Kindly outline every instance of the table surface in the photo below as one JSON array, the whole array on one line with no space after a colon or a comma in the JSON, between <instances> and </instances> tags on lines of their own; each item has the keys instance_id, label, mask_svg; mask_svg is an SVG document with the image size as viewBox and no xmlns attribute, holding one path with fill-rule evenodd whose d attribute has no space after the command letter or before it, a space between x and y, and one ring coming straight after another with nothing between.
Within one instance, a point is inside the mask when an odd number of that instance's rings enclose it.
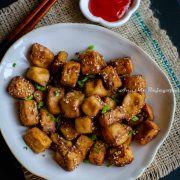
<instances>
[{"instance_id":1,"label":"table surface","mask_svg":"<svg viewBox=\"0 0 180 180\"><path fill-rule=\"evenodd\" d=\"M170 0L172 1L166 0L151 0L151 7L153 11L155 16L159 19L161 28L166 30L170 38L178 50L179 53L180 51L180 4L180 0ZM22 172L20 164L19 164L11 153L5 142L3 138L0 133L0 162L1 178L4 177L3 179L8 179L13 177L13 179L23 180L24 179L23 172ZM180 174L180 168L177 169L172 172L167 176L161 179L164 180L179 180ZM0 9L7 6L13 2L15 2L15 0L1 0L0 3ZM12 173L6 173L8 172L6 171L10 172Z\"/></svg>"}]
</instances>

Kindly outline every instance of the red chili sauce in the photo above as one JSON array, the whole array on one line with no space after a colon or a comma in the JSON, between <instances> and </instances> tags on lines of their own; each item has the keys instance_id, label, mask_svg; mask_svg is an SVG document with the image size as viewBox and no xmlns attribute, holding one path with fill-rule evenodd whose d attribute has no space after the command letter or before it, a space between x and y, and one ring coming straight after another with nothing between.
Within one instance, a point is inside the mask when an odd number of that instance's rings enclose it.
<instances>
[{"instance_id":1,"label":"red chili sauce","mask_svg":"<svg viewBox=\"0 0 180 180\"><path fill-rule=\"evenodd\" d=\"M132 0L89 0L89 9L94 16L100 17L107 21L112 22L117 21L122 18L127 11L131 5Z\"/></svg>"}]
</instances>

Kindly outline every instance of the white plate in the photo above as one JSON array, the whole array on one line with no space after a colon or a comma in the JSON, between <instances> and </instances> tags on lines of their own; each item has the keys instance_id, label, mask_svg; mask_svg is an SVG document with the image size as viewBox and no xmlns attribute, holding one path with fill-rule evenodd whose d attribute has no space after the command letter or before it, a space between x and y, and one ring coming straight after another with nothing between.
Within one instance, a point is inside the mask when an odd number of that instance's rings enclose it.
<instances>
[{"instance_id":1,"label":"white plate","mask_svg":"<svg viewBox=\"0 0 180 180\"><path fill-rule=\"evenodd\" d=\"M146 101L152 105L155 112L155 122L160 126L161 130L158 136L151 142L145 146L141 146L134 143L132 147L135 159L131 164L121 168L115 167L106 167L106 165L100 167L88 164L81 164L74 172L67 172L60 168L53 159L52 152L48 151L40 154L34 154L28 147L28 150L24 149L25 144L21 136L25 133L26 128L20 125L17 115L16 108L17 105L15 100L11 97L10 97L6 91L7 86L12 77L16 75L22 75L29 66L27 55L29 48L33 43L37 42L46 46L56 54L60 50L65 50L69 53L69 57L73 58L76 52L84 50L90 45L95 45L95 49L105 56L106 60L123 56L129 56L133 59L134 67L134 74L142 74L146 78L148 87L164 89L172 89L170 82L166 76L153 60L138 47L126 39L122 38L120 35L98 26L82 24L57 24L40 28L33 31L23 37L13 44L4 57L0 67L0 98L1 102L0 107L0 115L1 113L0 125L3 136L12 152L23 166L33 173L46 179L86 180L98 179L109 180L125 180L137 178L148 166L153 160L158 149L167 136L173 119L175 108L175 99L173 93L147 93ZM15 68L12 67L13 62L17 64ZM42 154L46 154L45 158Z\"/></svg>"}]
</instances>

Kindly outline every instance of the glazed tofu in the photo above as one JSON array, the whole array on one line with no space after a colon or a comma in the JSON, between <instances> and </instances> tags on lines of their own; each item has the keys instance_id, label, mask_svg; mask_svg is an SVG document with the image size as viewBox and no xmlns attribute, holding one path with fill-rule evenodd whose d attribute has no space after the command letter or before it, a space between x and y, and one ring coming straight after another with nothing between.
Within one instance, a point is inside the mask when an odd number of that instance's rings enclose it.
<instances>
[{"instance_id":1,"label":"glazed tofu","mask_svg":"<svg viewBox=\"0 0 180 180\"><path fill-rule=\"evenodd\" d=\"M103 103L104 101L105 105L109 107L109 109L115 109L116 107L116 103L113 99L109 97L105 97L104 99L103 97Z\"/></svg>"},{"instance_id":2,"label":"glazed tofu","mask_svg":"<svg viewBox=\"0 0 180 180\"><path fill-rule=\"evenodd\" d=\"M76 84L79 76L80 70L80 64L76 62L72 61L68 61L70 62L65 63L63 67L61 78L61 84L65 86L74 87L75 87Z\"/></svg>"},{"instance_id":3,"label":"glazed tofu","mask_svg":"<svg viewBox=\"0 0 180 180\"><path fill-rule=\"evenodd\" d=\"M106 142L107 143L112 146L118 146L122 144L127 140L129 136L129 132L131 129L131 127L127 126L128 125L117 123L117 122L109 126L105 127L102 129L102 133L103 137Z\"/></svg>"},{"instance_id":4,"label":"glazed tofu","mask_svg":"<svg viewBox=\"0 0 180 180\"><path fill-rule=\"evenodd\" d=\"M99 119L100 124L104 127L108 126L114 123L115 122L119 121L126 118L126 114L122 106L120 106L116 107L116 108L109 111L101 115Z\"/></svg>"},{"instance_id":5,"label":"glazed tofu","mask_svg":"<svg viewBox=\"0 0 180 180\"><path fill-rule=\"evenodd\" d=\"M53 115L49 113L46 109L40 109L40 124L42 128L42 130L46 133L51 133L55 132L56 128L55 127L55 123L54 119L55 119Z\"/></svg>"},{"instance_id":6,"label":"glazed tofu","mask_svg":"<svg viewBox=\"0 0 180 180\"><path fill-rule=\"evenodd\" d=\"M81 91L79 91L74 90L69 92L61 99L63 100L60 100L60 105L61 111L63 116L67 118L76 118L80 116L81 115L80 112L80 106L82 103L84 99L84 95L85 96Z\"/></svg>"},{"instance_id":7,"label":"glazed tofu","mask_svg":"<svg viewBox=\"0 0 180 180\"><path fill-rule=\"evenodd\" d=\"M136 132L135 138L139 144L144 145L148 143L154 138L156 137L160 130L159 126L155 123L152 121L147 120L145 121L137 127Z\"/></svg>"},{"instance_id":8,"label":"glazed tofu","mask_svg":"<svg viewBox=\"0 0 180 180\"><path fill-rule=\"evenodd\" d=\"M75 128L78 133L83 134L92 133L93 129L92 124L92 120L91 118L86 116L87 117L80 117L75 119Z\"/></svg>"},{"instance_id":9,"label":"glazed tofu","mask_svg":"<svg viewBox=\"0 0 180 180\"><path fill-rule=\"evenodd\" d=\"M74 122L70 120L68 120L70 121L67 120L63 121L60 127L60 130L63 135L64 136L66 140L72 140L76 138L79 134L76 130L75 127Z\"/></svg>"},{"instance_id":10,"label":"glazed tofu","mask_svg":"<svg viewBox=\"0 0 180 180\"><path fill-rule=\"evenodd\" d=\"M88 50L84 52L80 54L79 53L79 58L81 62L81 70L84 75L96 74L100 72L100 70L106 66L106 64L102 56L98 52L90 50Z\"/></svg>"},{"instance_id":11,"label":"glazed tofu","mask_svg":"<svg viewBox=\"0 0 180 180\"><path fill-rule=\"evenodd\" d=\"M51 66L50 70L52 74L57 74L61 68L65 63L66 62L68 57L68 53L64 51L60 51L56 56Z\"/></svg>"},{"instance_id":12,"label":"glazed tofu","mask_svg":"<svg viewBox=\"0 0 180 180\"><path fill-rule=\"evenodd\" d=\"M153 110L151 106L147 104L145 104L142 109L142 112L145 113L146 119L147 120L153 121L154 119L154 114Z\"/></svg>"},{"instance_id":13,"label":"glazed tofu","mask_svg":"<svg viewBox=\"0 0 180 180\"><path fill-rule=\"evenodd\" d=\"M107 96L107 90L105 88L101 79L96 79L98 80L93 81L95 80L88 81L85 85L85 93L87 97L94 95L97 95L101 97Z\"/></svg>"},{"instance_id":14,"label":"glazed tofu","mask_svg":"<svg viewBox=\"0 0 180 180\"><path fill-rule=\"evenodd\" d=\"M16 98L24 99L30 96L34 93L35 89L31 82L20 76L17 76L13 78L8 86L8 93L12 96Z\"/></svg>"},{"instance_id":15,"label":"glazed tofu","mask_svg":"<svg viewBox=\"0 0 180 180\"><path fill-rule=\"evenodd\" d=\"M23 135L24 140L29 147L36 153L38 153L42 152L46 149L50 147L52 141L51 140L45 133L38 128L36 127L32 127L34 128L29 129L24 136Z\"/></svg>"},{"instance_id":16,"label":"glazed tofu","mask_svg":"<svg viewBox=\"0 0 180 180\"><path fill-rule=\"evenodd\" d=\"M37 105L35 101L33 100L22 100L19 102L20 108L19 110L20 114L20 121L22 125L26 126L30 126L37 125L39 123L39 119Z\"/></svg>"},{"instance_id":17,"label":"glazed tofu","mask_svg":"<svg viewBox=\"0 0 180 180\"><path fill-rule=\"evenodd\" d=\"M137 114L140 113L141 110L144 105L144 100L145 102L144 96L143 96L140 94L136 92L128 92L126 96L124 98L122 104L124 110L127 116L129 116L131 118L132 116Z\"/></svg>"},{"instance_id":18,"label":"glazed tofu","mask_svg":"<svg viewBox=\"0 0 180 180\"><path fill-rule=\"evenodd\" d=\"M131 163L132 162L134 158L133 153L130 146L124 145L119 146L114 148L110 148L110 149L107 154L108 159L110 163L110 164L120 167L124 166Z\"/></svg>"},{"instance_id":19,"label":"glazed tofu","mask_svg":"<svg viewBox=\"0 0 180 180\"><path fill-rule=\"evenodd\" d=\"M88 116L93 117L97 115L99 111L103 108L103 103L99 96L91 96L87 98L86 98L83 103L81 107L82 107L83 112Z\"/></svg>"},{"instance_id":20,"label":"glazed tofu","mask_svg":"<svg viewBox=\"0 0 180 180\"><path fill-rule=\"evenodd\" d=\"M33 66L42 67L40 68L45 68L47 69L50 65L52 62L54 58L54 54L47 48L42 45L41 45L37 43L36 43L32 45L29 56L30 61Z\"/></svg>"},{"instance_id":21,"label":"glazed tofu","mask_svg":"<svg viewBox=\"0 0 180 180\"><path fill-rule=\"evenodd\" d=\"M49 112L55 115L60 114L61 111L60 108L59 104L61 99L63 98L64 94L64 90L63 88L51 87L53 86L49 87L48 86L47 102L47 107Z\"/></svg>"},{"instance_id":22,"label":"glazed tofu","mask_svg":"<svg viewBox=\"0 0 180 180\"><path fill-rule=\"evenodd\" d=\"M86 156L90 149L93 144L93 141L91 139L84 135L81 135L77 140L75 144L75 147L80 151L82 156L82 160L85 159Z\"/></svg>"},{"instance_id":23,"label":"glazed tofu","mask_svg":"<svg viewBox=\"0 0 180 180\"><path fill-rule=\"evenodd\" d=\"M124 86L129 90L131 90L140 92L144 92L146 88L146 82L145 78L141 75L131 75L133 76L129 76L125 77L124 82Z\"/></svg>"},{"instance_id":24,"label":"glazed tofu","mask_svg":"<svg viewBox=\"0 0 180 180\"><path fill-rule=\"evenodd\" d=\"M115 90L122 86L122 84L121 80L118 75L115 69L111 66L109 66L105 67L105 68L101 70L100 74L102 77L107 87L112 90Z\"/></svg>"},{"instance_id":25,"label":"glazed tofu","mask_svg":"<svg viewBox=\"0 0 180 180\"><path fill-rule=\"evenodd\" d=\"M101 141L96 141L92 147L91 148L89 155L89 159L90 163L100 166L103 164L105 157L106 153L106 149L105 144Z\"/></svg>"},{"instance_id":26,"label":"glazed tofu","mask_svg":"<svg viewBox=\"0 0 180 180\"><path fill-rule=\"evenodd\" d=\"M133 72L133 66L132 61L130 57L126 57L124 58L120 58L112 60L111 60L109 64L114 68L119 76L125 75L129 74Z\"/></svg>"},{"instance_id":27,"label":"glazed tofu","mask_svg":"<svg viewBox=\"0 0 180 180\"><path fill-rule=\"evenodd\" d=\"M38 103L44 100L45 96L44 92L37 90L36 90L33 95L35 100L36 100L37 104Z\"/></svg>"},{"instance_id":28,"label":"glazed tofu","mask_svg":"<svg viewBox=\"0 0 180 180\"><path fill-rule=\"evenodd\" d=\"M50 74L48 70L47 69L33 66L31 66L28 70L26 76L28 79L33 81L42 86L46 86L49 80L50 76Z\"/></svg>"}]
</instances>

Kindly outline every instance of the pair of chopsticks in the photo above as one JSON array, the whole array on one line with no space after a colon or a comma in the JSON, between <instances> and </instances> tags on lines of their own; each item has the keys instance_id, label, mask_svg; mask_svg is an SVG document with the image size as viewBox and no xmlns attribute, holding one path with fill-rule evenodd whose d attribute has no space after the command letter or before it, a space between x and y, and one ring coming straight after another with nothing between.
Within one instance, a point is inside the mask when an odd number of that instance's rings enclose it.
<instances>
[{"instance_id":1,"label":"pair of chopsticks","mask_svg":"<svg viewBox=\"0 0 180 180\"><path fill-rule=\"evenodd\" d=\"M42 2L33 10L30 13L16 28L16 29L9 34L3 41L0 45L0 62L2 58L7 50L16 40L24 35L34 29L34 28L38 23L45 15L49 10L57 1L58 0L42 0Z\"/></svg>"}]
</instances>

